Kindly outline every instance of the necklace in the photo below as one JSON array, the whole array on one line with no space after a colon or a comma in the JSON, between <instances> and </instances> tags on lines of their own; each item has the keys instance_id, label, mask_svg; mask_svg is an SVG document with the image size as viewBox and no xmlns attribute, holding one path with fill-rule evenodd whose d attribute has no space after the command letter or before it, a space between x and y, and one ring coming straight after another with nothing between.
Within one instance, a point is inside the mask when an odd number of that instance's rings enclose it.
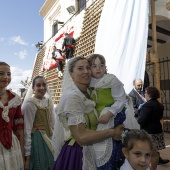
<instances>
[{"instance_id":1,"label":"necklace","mask_svg":"<svg viewBox=\"0 0 170 170\"><path fill-rule=\"evenodd\" d=\"M80 90L89 100L90 98L90 97L87 91L84 91Z\"/></svg>"},{"instance_id":2,"label":"necklace","mask_svg":"<svg viewBox=\"0 0 170 170\"><path fill-rule=\"evenodd\" d=\"M79 90L83 93L87 93L87 91Z\"/></svg>"},{"instance_id":3,"label":"necklace","mask_svg":"<svg viewBox=\"0 0 170 170\"><path fill-rule=\"evenodd\" d=\"M4 95L6 91L5 91L1 93L0 96L0 101L2 99L1 95L2 97Z\"/></svg>"}]
</instances>

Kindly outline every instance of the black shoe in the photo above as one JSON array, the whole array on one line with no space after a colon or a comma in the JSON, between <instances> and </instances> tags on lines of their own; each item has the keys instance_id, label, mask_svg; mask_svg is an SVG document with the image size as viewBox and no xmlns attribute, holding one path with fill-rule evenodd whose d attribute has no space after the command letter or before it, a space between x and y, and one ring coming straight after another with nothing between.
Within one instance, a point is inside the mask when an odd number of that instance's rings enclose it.
<instances>
[{"instance_id":1,"label":"black shoe","mask_svg":"<svg viewBox=\"0 0 170 170\"><path fill-rule=\"evenodd\" d=\"M159 164L166 164L170 161L167 159L162 159L160 156L159 159Z\"/></svg>"}]
</instances>

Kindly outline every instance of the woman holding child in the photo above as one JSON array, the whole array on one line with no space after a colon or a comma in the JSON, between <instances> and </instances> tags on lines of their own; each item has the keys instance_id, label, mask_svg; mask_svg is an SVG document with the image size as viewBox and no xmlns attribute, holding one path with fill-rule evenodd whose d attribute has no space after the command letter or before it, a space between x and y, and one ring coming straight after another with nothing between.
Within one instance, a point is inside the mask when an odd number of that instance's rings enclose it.
<instances>
[{"instance_id":1,"label":"woman holding child","mask_svg":"<svg viewBox=\"0 0 170 170\"><path fill-rule=\"evenodd\" d=\"M121 138L122 131L124 127L122 124L119 125L114 128L106 129L107 130L96 131L97 126L98 122L98 115L94 108L95 104L90 98L88 87L90 83L91 77L91 69L89 63L86 58L82 57L75 57L68 62L66 68L64 76L63 87L62 95L57 109L57 113L56 120L53 137L53 146L55 153L55 157L56 161L54 169L56 170L60 169L64 170L68 170L72 169L81 170L97 169L93 151L91 145L102 141L109 138L113 137L114 140L119 141Z\"/></svg>"}]
</instances>

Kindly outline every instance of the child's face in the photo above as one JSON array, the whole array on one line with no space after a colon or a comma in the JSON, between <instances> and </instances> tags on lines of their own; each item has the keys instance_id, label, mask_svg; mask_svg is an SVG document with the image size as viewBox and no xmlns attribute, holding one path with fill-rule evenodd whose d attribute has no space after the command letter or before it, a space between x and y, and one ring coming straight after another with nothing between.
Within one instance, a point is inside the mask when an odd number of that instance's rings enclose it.
<instances>
[{"instance_id":1,"label":"child's face","mask_svg":"<svg viewBox=\"0 0 170 170\"><path fill-rule=\"evenodd\" d=\"M46 82L44 78L38 78L35 80L35 84L33 88L33 89L35 93L35 97L39 99L42 99L44 96L47 90L47 86Z\"/></svg>"},{"instance_id":2,"label":"child's face","mask_svg":"<svg viewBox=\"0 0 170 170\"><path fill-rule=\"evenodd\" d=\"M96 58L94 62L91 66L92 77L99 79L99 78L103 77L104 73L105 75L106 70L106 66L103 64L101 62L99 58Z\"/></svg>"},{"instance_id":3,"label":"child's face","mask_svg":"<svg viewBox=\"0 0 170 170\"><path fill-rule=\"evenodd\" d=\"M148 142L146 141L136 141L133 147L130 151L125 148L122 149L124 150L122 150L125 156L128 160L130 164L134 170L146 170L148 168L149 164L150 164L152 151Z\"/></svg>"}]
</instances>

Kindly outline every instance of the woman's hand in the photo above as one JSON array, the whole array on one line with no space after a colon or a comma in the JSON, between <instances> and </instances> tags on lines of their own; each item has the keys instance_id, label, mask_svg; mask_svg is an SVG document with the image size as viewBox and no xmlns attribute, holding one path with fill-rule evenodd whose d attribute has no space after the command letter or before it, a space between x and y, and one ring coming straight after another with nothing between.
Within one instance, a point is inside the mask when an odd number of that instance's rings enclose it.
<instances>
[{"instance_id":1,"label":"woman's hand","mask_svg":"<svg viewBox=\"0 0 170 170\"><path fill-rule=\"evenodd\" d=\"M122 124L117 126L112 130L114 130L113 133L113 139L117 141L121 140L124 127L124 125Z\"/></svg>"},{"instance_id":2,"label":"woman's hand","mask_svg":"<svg viewBox=\"0 0 170 170\"><path fill-rule=\"evenodd\" d=\"M25 161L24 170L29 170L30 158L30 156L26 156L25 159Z\"/></svg>"}]
</instances>

